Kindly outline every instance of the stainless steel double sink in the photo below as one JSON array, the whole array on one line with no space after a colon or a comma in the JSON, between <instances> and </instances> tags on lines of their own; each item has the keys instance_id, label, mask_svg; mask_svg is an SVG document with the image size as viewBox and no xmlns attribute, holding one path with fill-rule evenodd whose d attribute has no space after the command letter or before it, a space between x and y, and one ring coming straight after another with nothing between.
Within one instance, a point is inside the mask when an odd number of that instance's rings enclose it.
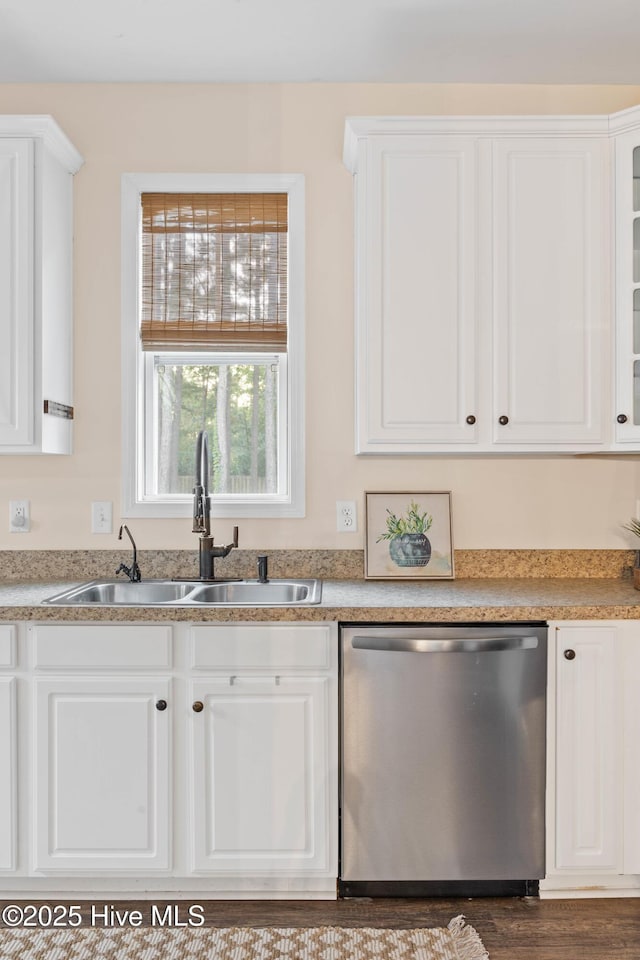
<instances>
[{"instance_id":1,"label":"stainless steel double sink","mask_svg":"<svg viewBox=\"0 0 640 960\"><path fill-rule=\"evenodd\" d=\"M320 580L310 579L271 579L265 582L254 580L222 581L217 582L168 580L157 579L134 582L122 580L97 580L74 587L44 600L46 604L82 606L205 606L293 606L317 604L321 600L322 584Z\"/></svg>"}]
</instances>

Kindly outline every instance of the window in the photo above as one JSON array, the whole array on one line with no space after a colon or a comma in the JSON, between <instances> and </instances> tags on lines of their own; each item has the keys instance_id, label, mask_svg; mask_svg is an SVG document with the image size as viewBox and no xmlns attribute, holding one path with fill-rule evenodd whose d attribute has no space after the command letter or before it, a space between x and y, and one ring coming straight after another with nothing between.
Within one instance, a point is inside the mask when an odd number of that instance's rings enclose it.
<instances>
[{"instance_id":1,"label":"window","mask_svg":"<svg viewBox=\"0 0 640 960\"><path fill-rule=\"evenodd\" d=\"M304 188L302 176L152 175L130 174L123 176L123 439L124 443L123 512L125 516L185 517L191 513L196 433L208 430L212 463L211 488L214 516L304 516L303 348Z\"/></svg>"}]
</instances>

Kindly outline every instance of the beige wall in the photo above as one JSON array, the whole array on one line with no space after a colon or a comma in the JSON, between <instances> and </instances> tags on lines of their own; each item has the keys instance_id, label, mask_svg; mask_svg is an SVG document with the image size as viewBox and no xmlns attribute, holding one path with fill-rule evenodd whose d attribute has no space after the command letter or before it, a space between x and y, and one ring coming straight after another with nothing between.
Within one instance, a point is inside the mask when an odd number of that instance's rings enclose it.
<instances>
[{"instance_id":1,"label":"beige wall","mask_svg":"<svg viewBox=\"0 0 640 960\"><path fill-rule=\"evenodd\" d=\"M76 179L75 336L75 453L69 457L0 456L0 549L114 548L117 537L90 534L90 500L113 500L116 529L120 518L120 178L123 171L302 172L307 180L307 517L294 521L241 521L241 545L250 548L307 547L361 548L363 535L335 533L335 499L357 499L362 514L363 490L453 490L455 545L460 548L613 548L631 545L619 524L634 514L640 491L639 467L633 459L361 459L353 454L353 240L352 181L341 160L345 115L402 114L492 114L605 113L640 104L640 87L590 87L411 85L0 85L0 113L52 114L86 159ZM137 520L130 523L141 548L196 548L188 520ZM33 530L27 535L8 534L8 500L30 498ZM217 541L228 540L232 521L213 521ZM328 349L330 340L341 344L338 352Z\"/></svg>"}]
</instances>

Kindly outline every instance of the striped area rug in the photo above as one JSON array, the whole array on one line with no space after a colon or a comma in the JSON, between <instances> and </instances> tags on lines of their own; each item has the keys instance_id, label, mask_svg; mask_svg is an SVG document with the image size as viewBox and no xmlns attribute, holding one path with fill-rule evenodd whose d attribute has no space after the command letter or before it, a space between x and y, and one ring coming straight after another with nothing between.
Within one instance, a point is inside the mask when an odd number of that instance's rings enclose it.
<instances>
[{"instance_id":1,"label":"striped area rug","mask_svg":"<svg viewBox=\"0 0 640 960\"><path fill-rule=\"evenodd\" d=\"M155 929L150 927L133 929L18 930L0 929L0 960L488 960L488 955L476 931L461 916L453 919L446 928L393 929L325 927L307 928L255 928Z\"/></svg>"}]
</instances>

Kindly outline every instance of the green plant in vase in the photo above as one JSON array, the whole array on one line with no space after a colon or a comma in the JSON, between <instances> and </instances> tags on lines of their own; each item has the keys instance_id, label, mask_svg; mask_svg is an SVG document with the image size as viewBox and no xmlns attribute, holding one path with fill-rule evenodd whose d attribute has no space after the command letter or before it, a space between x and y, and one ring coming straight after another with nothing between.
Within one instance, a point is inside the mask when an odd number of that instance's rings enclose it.
<instances>
[{"instance_id":1,"label":"green plant in vase","mask_svg":"<svg viewBox=\"0 0 640 960\"><path fill-rule=\"evenodd\" d=\"M412 500L404 515L396 516L388 507L386 523L388 529L378 537L376 542L388 540L390 557L397 566L406 567L425 566L429 562L431 555L431 544L426 535L432 524L433 518L426 511L421 513L418 505Z\"/></svg>"},{"instance_id":2,"label":"green plant in vase","mask_svg":"<svg viewBox=\"0 0 640 960\"><path fill-rule=\"evenodd\" d=\"M640 538L640 520L632 517L628 523L622 524L623 528L633 533L636 537ZM636 549L635 555L634 572L634 585L640 590L640 549Z\"/></svg>"}]
</instances>

